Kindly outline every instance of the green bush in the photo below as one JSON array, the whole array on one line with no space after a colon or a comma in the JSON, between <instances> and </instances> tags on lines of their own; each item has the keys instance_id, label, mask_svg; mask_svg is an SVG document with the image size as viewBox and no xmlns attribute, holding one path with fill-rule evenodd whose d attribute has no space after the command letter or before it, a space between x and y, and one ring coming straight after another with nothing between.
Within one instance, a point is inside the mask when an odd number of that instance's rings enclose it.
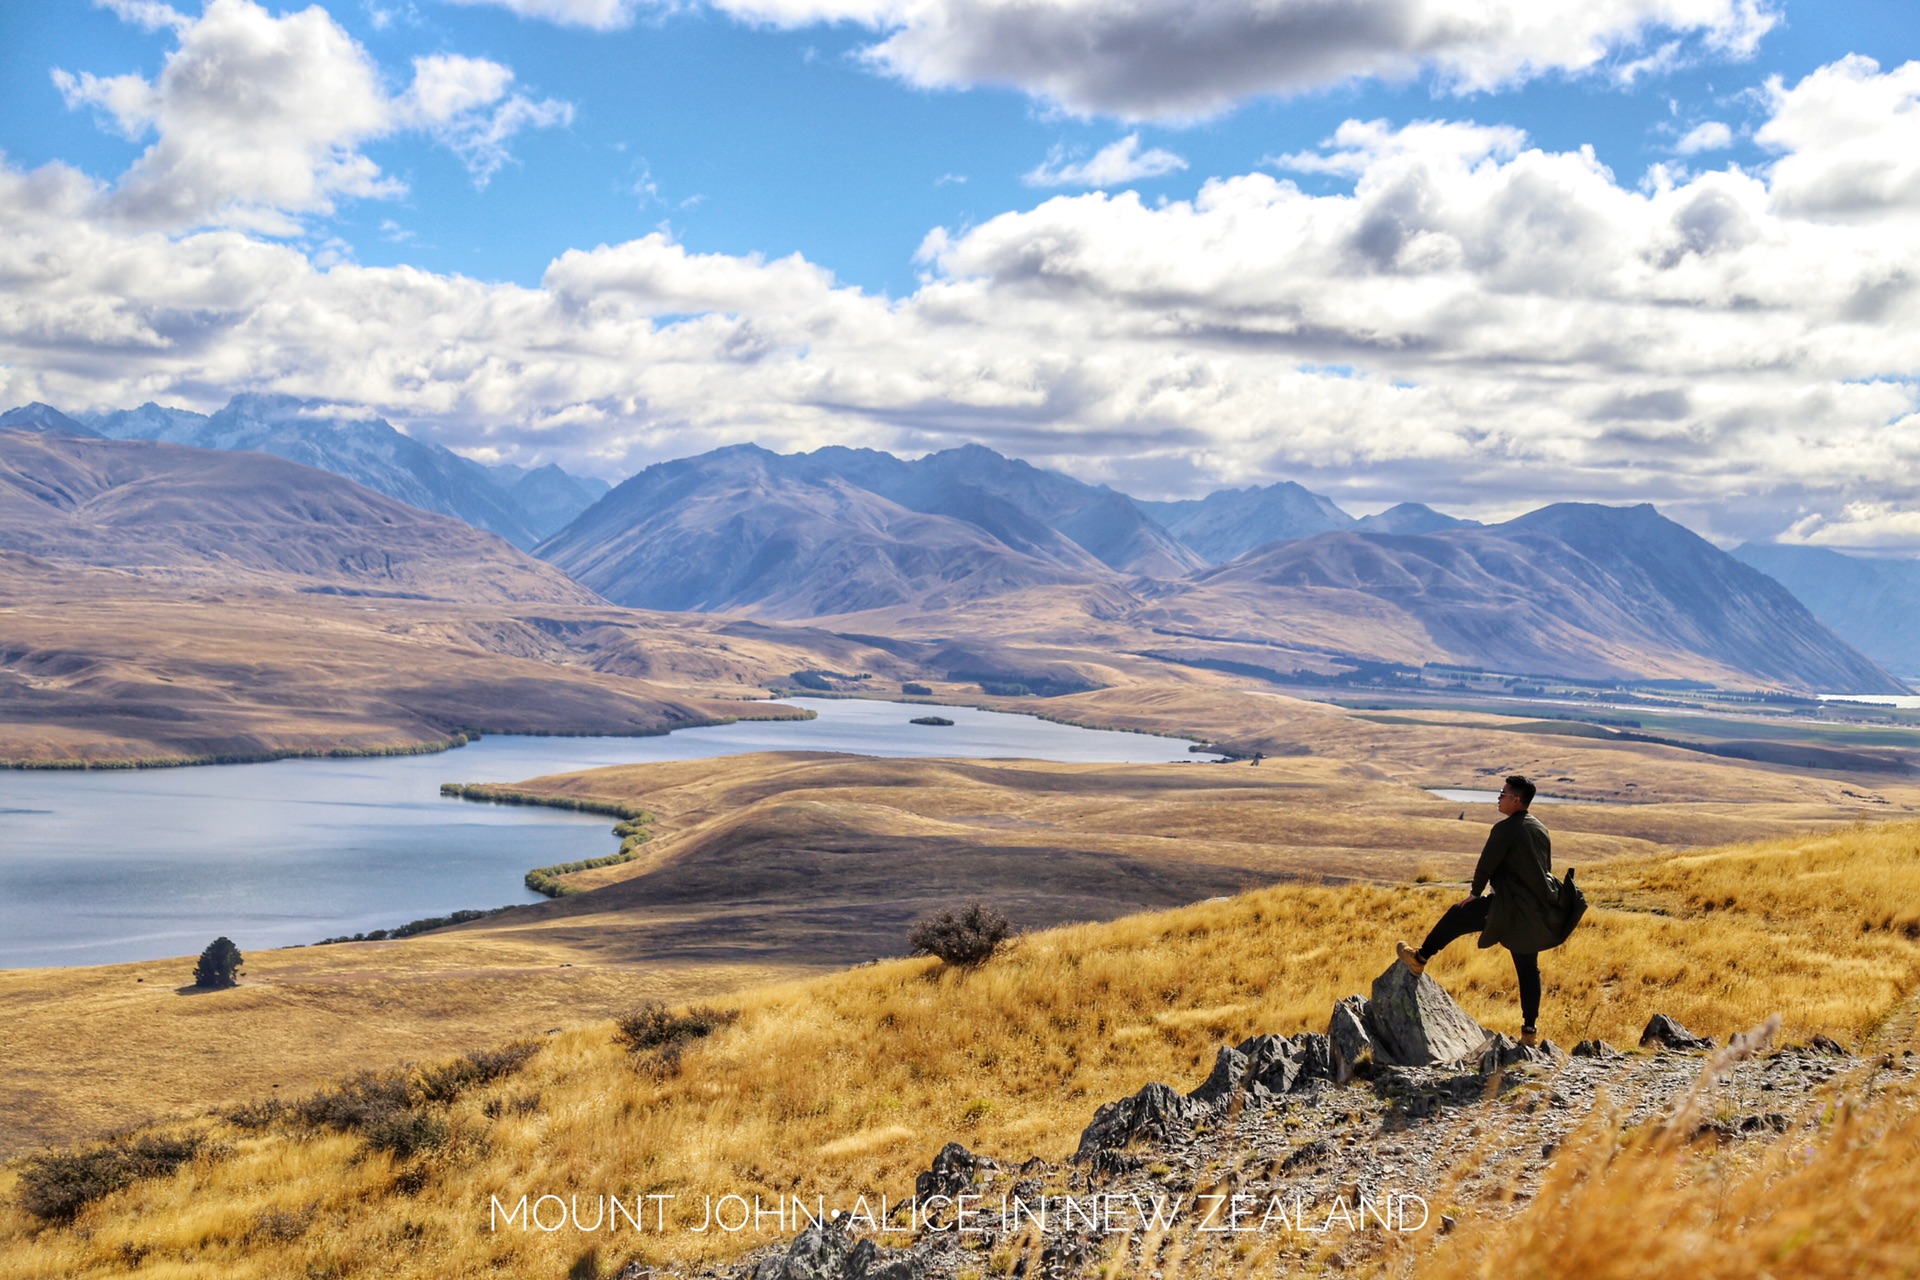
<instances>
[{"instance_id":1,"label":"green bush","mask_svg":"<svg viewBox=\"0 0 1920 1280\"><path fill-rule=\"evenodd\" d=\"M236 945L225 936L217 938L204 949L197 961L193 976L195 987L203 989L222 989L236 986L243 957Z\"/></svg>"},{"instance_id":2,"label":"green bush","mask_svg":"<svg viewBox=\"0 0 1920 1280\"><path fill-rule=\"evenodd\" d=\"M903 695L909 696L926 697L932 696L933 690L927 685L911 682L904 682L901 687Z\"/></svg>"},{"instance_id":3,"label":"green bush","mask_svg":"<svg viewBox=\"0 0 1920 1280\"><path fill-rule=\"evenodd\" d=\"M947 909L918 918L909 929L908 942L913 955L935 955L948 964L970 966L984 963L1013 932L1007 917L995 909L974 900L958 910Z\"/></svg>"}]
</instances>

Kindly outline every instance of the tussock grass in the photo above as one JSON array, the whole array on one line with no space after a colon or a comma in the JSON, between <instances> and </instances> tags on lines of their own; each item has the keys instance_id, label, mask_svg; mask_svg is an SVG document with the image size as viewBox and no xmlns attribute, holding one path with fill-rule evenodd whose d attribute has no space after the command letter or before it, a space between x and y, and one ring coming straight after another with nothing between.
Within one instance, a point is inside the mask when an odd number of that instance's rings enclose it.
<instances>
[{"instance_id":1,"label":"tussock grass","mask_svg":"<svg viewBox=\"0 0 1920 1280\"><path fill-rule=\"evenodd\" d=\"M1402 1273L1420 1277L1557 1274L1595 1280L1681 1274L1697 1280L1746 1280L1763 1275L1804 1280L1857 1280L1920 1275L1920 1112L1910 1097L1838 1105L1812 1141L1760 1145L1758 1150L1724 1154L1688 1148L1676 1132L1622 1133L1617 1114L1596 1113L1552 1169L1532 1209L1508 1221L1480 1217Z\"/></svg>"},{"instance_id":2,"label":"tussock grass","mask_svg":"<svg viewBox=\"0 0 1920 1280\"><path fill-rule=\"evenodd\" d=\"M0 1279L121 1274L127 1249L141 1251L142 1273L182 1277L563 1275L596 1238L608 1257L720 1258L779 1233L624 1235L488 1231L490 1197L511 1205L523 1195L610 1196L673 1194L697 1223L702 1196L900 1196L950 1138L1002 1159L1069 1152L1096 1106L1158 1078L1188 1089L1203 1076L1218 1044L1254 1033L1322 1029L1333 1000L1365 987L1390 961L1395 937L1415 938L1459 891L1458 886L1286 886L1171 911L1020 936L978 969L913 958L735 995L739 1020L683 1044L678 1073L642 1070L605 1023L558 1034L511 1079L472 1082L430 1113L447 1127L442 1141L409 1154L370 1145L363 1135L271 1119L248 1128L217 1117L198 1122L226 1153L123 1188L80 1210L72 1227L41 1228L13 1203L19 1168L0 1177ZM1880 1032L1920 985L1920 948L1904 927L1920 896L1920 824L1898 824L1595 868L1584 880L1596 905L1573 942L1546 957L1545 1034L1631 1045L1653 1011L1720 1038L1781 1012L1788 1041L1823 1032L1852 1045ZM1626 1147L1601 1128L1538 1211L1572 1216L1533 1235L1494 1226L1446 1242L1456 1275L1498 1260L1513 1274L1533 1274L1570 1217L1611 1215L1614 1244L1646 1235L1634 1198L1644 1191L1676 1227L1720 1239L1730 1260L1752 1240L1785 1249L1802 1226L1784 1209L1773 1235L1736 1232L1722 1207L1791 1175L1806 1197L1840 1177L1883 1191L1911 1223L1917 1130L1904 1113L1863 1112L1857 1129L1834 1127L1806 1163L1764 1172L1748 1191ZM1459 942L1430 970L1487 1026L1509 1030L1519 1021L1508 960Z\"/></svg>"}]
</instances>

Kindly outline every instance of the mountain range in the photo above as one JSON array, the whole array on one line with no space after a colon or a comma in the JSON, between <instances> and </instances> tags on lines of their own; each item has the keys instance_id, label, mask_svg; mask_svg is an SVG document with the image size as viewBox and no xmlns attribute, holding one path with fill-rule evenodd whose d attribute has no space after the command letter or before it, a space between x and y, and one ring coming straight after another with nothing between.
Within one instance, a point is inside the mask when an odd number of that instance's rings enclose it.
<instances>
[{"instance_id":1,"label":"mountain range","mask_svg":"<svg viewBox=\"0 0 1920 1280\"><path fill-rule=\"evenodd\" d=\"M150 578L203 581L213 574L224 587L256 582L321 593L464 601L599 604L597 597L556 570L460 520L427 513L344 479L264 454L207 450L149 441L126 441L0 429L0 549L53 565L110 568Z\"/></svg>"},{"instance_id":2,"label":"mountain range","mask_svg":"<svg viewBox=\"0 0 1920 1280\"><path fill-rule=\"evenodd\" d=\"M78 418L37 403L0 415L0 424L43 436L172 442L202 450L263 452L342 476L419 509L444 513L531 549L589 591L625 607L805 620L934 640L1076 639L1113 628L1389 663L1443 663L1576 678L1754 680L1801 689L1895 692L1902 686L1847 640L1903 669L1920 670L1920 647L1903 642L1920 601L1920 566L1858 560L1806 549L1747 547L1734 559L1650 509L1561 504L1491 527L1409 503L1356 520L1330 500L1289 481L1178 502L1143 501L971 445L907 461L877 450L834 447L786 456L747 444L651 466L607 492L556 467L485 467L352 409L288 397L240 395L212 416L154 405ZM373 526L347 502L333 513L346 525Z\"/></svg>"},{"instance_id":3,"label":"mountain range","mask_svg":"<svg viewBox=\"0 0 1920 1280\"><path fill-rule=\"evenodd\" d=\"M433 443L406 435L381 418L335 404L277 395L240 394L211 416L155 404L75 418L41 403L26 405L0 416L0 427L173 443L218 450L259 451L341 476L419 509L455 517L526 549L559 529L608 490L604 480L571 476L553 464L533 470L507 466L489 468Z\"/></svg>"},{"instance_id":4,"label":"mountain range","mask_svg":"<svg viewBox=\"0 0 1920 1280\"><path fill-rule=\"evenodd\" d=\"M1692 679L1804 689L1894 692L1905 687L1830 631L1785 588L1646 506L1624 508L1560 503L1493 527L1462 521L1411 503L1359 522L1295 484L1229 491L1192 504L1145 504L969 446L906 462L875 451L835 449L785 456L745 445L648 467L534 551L617 604L658 609L739 612L783 620L834 618L836 626L936 638L978 637L995 630L1057 639L1084 633L1089 600L1104 627L1411 665L1438 663L1597 680ZM1174 534L1179 529L1217 555L1254 536L1276 535L1213 566Z\"/></svg>"},{"instance_id":5,"label":"mountain range","mask_svg":"<svg viewBox=\"0 0 1920 1280\"><path fill-rule=\"evenodd\" d=\"M1816 547L1749 543L1733 549L1732 556L1778 580L1844 639L1883 666L1905 676L1920 675L1920 563L1912 560L1865 558Z\"/></svg>"},{"instance_id":6,"label":"mountain range","mask_svg":"<svg viewBox=\"0 0 1920 1280\"><path fill-rule=\"evenodd\" d=\"M1898 681L1834 635L1786 588L1645 505L1621 508L1563 502L1498 525L1444 529L1430 534L1333 533L1263 548L1200 575L1154 602L1141 621L1245 638L1313 645L1344 635L1351 652L1404 663L1453 662L1494 670L1592 679L1703 678L1725 683L1744 675L1799 689L1898 692Z\"/></svg>"}]
</instances>

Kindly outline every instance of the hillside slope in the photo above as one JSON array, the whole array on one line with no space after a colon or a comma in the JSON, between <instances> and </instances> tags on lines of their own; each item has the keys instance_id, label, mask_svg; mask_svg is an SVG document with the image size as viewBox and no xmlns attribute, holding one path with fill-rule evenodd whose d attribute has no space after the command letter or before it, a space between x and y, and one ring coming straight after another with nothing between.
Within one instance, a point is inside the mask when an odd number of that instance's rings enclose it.
<instances>
[{"instance_id":1,"label":"hillside slope","mask_svg":"<svg viewBox=\"0 0 1920 1280\"><path fill-rule=\"evenodd\" d=\"M346 406L288 396L243 393L212 415L153 404L91 415L92 431L112 439L157 441L212 449L261 451L341 476L409 505L458 518L524 548L560 528L607 490L604 482L573 477L553 465L532 469L482 466L439 445L407 435L383 419Z\"/></svg>"},{"instance_id":2,"label":"hillside slope","mask_svg":"<svg viewBox=\"0 0 1920 1280\"><path fill-rule=\"evenodd\" d=\"M1203 499L1164 502L1136 500L1137 505L1205 559L1206 564L1221 564L1265 543L1294 540L1353 527L1355 520L1330 500L1293 482L1280 482L1266 486L1215 491Z\"/></svg>"},{"instance_id":3,"label":"hillside slope","mask_svg":"<svg viewBox=\"0 0 1920 1280\"><path fill-rule=\"evenodd\" d=\"M276 583L293 590L460 600L596 604L598 598L557 571L462 521L425 512L333 475L260 453L218 451L136 441L102 440L0 430L0 548L52 563L219 579L227 585Z\"/></svg>"},{"instance_id":4,"label":"hillside slope","mask_svg":"<svg viewBox=\"0 0 1920 1280\"><path fill-rule=\"evenodd\" d=\"M790 460L754 446L737 446L649 468L617 487L561 533L538 546L536 553L616 603L656 609L746 612L774 618L819 617L925 601L946 609L1036 586L1107 581L1115 575L1080 546L1009 505L955 493L956 503L972 497L967 516L913 510L843 477L832 463L816 465L809 454Z\"/></svg>"},{"instance_id":5,"label":"hillside slope","mask_svg":"<svg viewBox=\"0 0 1920 1280\"><path fill-rule=\"evenodd\" d=\"M1159 598L1142 619L1281 640L1307 641L1386 661L1460 663L1502 671L1600 679L1688 678L1735 682L1748 680L1808 691L1902 692L1904 685L1820 624L1786 589L1644 505L1627 508L1558 503L1497 526L1407 536L1342 532L1264 548L1192 579L1185 589Z\"/></svg>"},{"instance_id":6,"label":"hillside slope","mask_svg":"<svg viewBox=\"0 0 1920 1280\"><path fill-rule=\"evenodd\" d=\"M123 1276L129 1255L177 1277L531 1275L737 1271L747 1250L794 1235L789 1196L838 1208L969 1189L1059 1197L1121 1190L1116 1228L1136 1223L1125 1193L1301 1189L1323 1214L1326 1197L1416 1188L1436 1211L1404 1242L1357 1230L1249 1234L1212 1256L1204 1236L1163 1260L1169 1275L1274 1274L1278 1263L1365 1276L1482 1274L1456 1237L1510 1247L1519 1260L1490 1274L1550 1274L1545 1253L1619 1256L1613 1275L1640 1275L1650 1224L1681 1233L1663 1256L1674 1266L1711 1251L1715 1277L1902 1275L1915 1210L1914 955L1899 930L1912 919L1914 827L1891 825L1604 867L1593 882L1607 897L1554 960L1543 1032L1563 1045L1590 1036L1624 1048L1503 1070L1380 1068L1342 1085L1313 1070L1270 1091L1244 1087L1253 1063L1227 1049L1260 1034L1308 1039L1391 962L1391 938L1432 917L1452 887L1281 885L1181 909L1023 936L979 970L944 968L930 958L893 961L796 983L708 996L709 1012L655 1009L624 1043L613 1024L585 1020L509 1051L478 1045L468 1057L215 1110L197 1106L140 1136L195 1140L187 1159L67 1201L68 1215L35 1219L16 1200L71 1164L14 1165L0 1210L0 1278ZM916 1246L908 1277L1008 1274L1028 1248L1018 1231L990 1239L909 1226L885 1234L865 1226L883 1248ZM1739 1058L1632 1050L1656 1010L1719 1042L1784 1011L1787 1049ZM1470 1016L1495 1029L1513 1025L1512 972L1499 954L1463 948L1436 964ZM1029 1275L1141 1274L1121 1252L1142 1233L1088 1227ZM202 994L190 1003L210 1036L276 1002L283 1018L299 997L290 982ZM554 1189L578 1196L583 1217L547 1229L476 1229L494 1196L508 1207ZM649 1189L666 1188L659 1228L602 1230L603 1195L632 1205ZM733 1194L769 1207L747 1230L701 1230L703 1204ZM918 1180L954 1138L998 1167L964 1164L957 1182ZM437 950L466 931L358 949L390 957ZM1623 1128L1657 1133L1669 1116L1681 1122L1671 1141L1620 1145ZM1872 1199L1834 1221L1834 1178ZM1609 1241L1585 1234L1567 1199L1582 1196ZM1603 1097L1622 1111L1578 1134L1577 1122ZM1111 1140L1081 1145L1097 1117ZM843 1264L804 1274L861 1277ZM1751 969L1756 952L1792 962Z\"/></svg>"},{"instance_id":7,"label":"hillside slope","mask_svg":"<svg viewBox=\"0 0 1920 1280\"><path fill-rule=\"evenodd\" d=\"M1920 676L1920 561L1867 558L1816 547L1744 544L1730 554L1781 583L1830 629L1881 665L1902 676Z\"/></svg>"}]
</instances>

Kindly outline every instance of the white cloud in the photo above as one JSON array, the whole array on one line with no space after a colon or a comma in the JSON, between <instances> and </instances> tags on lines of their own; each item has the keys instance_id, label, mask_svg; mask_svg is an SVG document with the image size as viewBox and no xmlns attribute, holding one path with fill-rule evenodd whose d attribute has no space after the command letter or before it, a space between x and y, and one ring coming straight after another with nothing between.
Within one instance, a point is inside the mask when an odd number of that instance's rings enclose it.
<instances>
[{"instance_id":1,"label":"white cloud","mask_svg":"<svg viewBox=\"0 0 1920 1280\"><path fill-rule=\"evenodd\" d=\"M939 88L1006 85L1075 112L1141 120L1192 120L1214 116L1253 96L1298 94L1356 78L1410 79L1429 73L1451 91L1474 93L1549 74L1586 72L1664 32L1674 38L1616 73L1629 79L1688 61L1703 52L1719 57L1746 58L1779 17L1768 0L1271 0L899 0L709 0L737 18L786 26L851 21L874 27L883 37L866 52L872 64L914 85Z\"/></svg>"},{"instance_id":2,"label":"white cloud","mask_svg":"<svg viewBox=\"0 0 1920 1280\"><path fill-rule=\"evenodd\" d=\"M1772 168L1774 198L1782 209L1811 215L1868 216L1895 210L1905 213L1920 205L1920 62L1911 62L1884 74L1873 60L1855 55L1818 70L1788 90L1777 77L1768 84L1773 116L1755 135L1761 145L1784 153Z\"/></svg>"},{"instance_id":3,"label":"white cloud","mask_svg":"<svg viewBox=\"0 0 1920 1280\"><path fill-rule=\"evenodd\" d=\"M740 21L789 28L845 22L867 26L881 37L864 52L871 66L928 89L1007 86L1081 115L1107 115L1129 120L1193 121L1219 115L1251 97L1305 93L1361 77L1406 80L1429 74L1452 93L1479 92L1551 74L1579 74L1605 67L1616 80L1630 82L1713 57L1746 59L1780 19L1774 0L1125 0L703 0ZM629 27L642 9L670 13L697 0L452 0L507 8L521 16L603 31ZM1665 35L1639 58L1615 60Z\"/></svg>"},{"instance_id":4,"label":"white cloud","mask_svg":"<svg viewBox=\"0 0 1920 1280\"><path fill-rule=\"evenodd\" d=\"M1454 165L1471 165L1486 159L1512 160L1525 144L1525 132L1509 126L1484 126L1460 122L1419 121L1397 128L1385 120L1347 120L1315 151L1272 156L1264 162L1285 171L1358 176L1388 161L1414 157L1427 162L1439 161Z\"/></svg>"},{"instance_id":5,"label":"white cloud","mask_svg":"<svg viewBox=\"0 0 1920 1280\"><path fill-rule=\"evenodd\" d=\"M489 60L455 55L434 55L414 59L414 80L398 104L404 117L426 126L444 125L479 108L490 105L505 96L514 78L511 68Z\"/></svg>"},{"instance_id":6,"label":"white cloud","mask_svg":"<svg viewBox=\"0 0 1920 1280\"><path fill-rule=\"evenodd\" d=\"M569 250L549 266L541 283L560 304L569 308L618 307L630 314L645 315L717 313L759 315L799 313L828 301L834 291L833 275L796 254L768 264L757 255L691 254L658 231L640 239L589 251Z\"/></svg>"},{"instance_id":7,"label":"white cloud","mask_svg":"<svg viewBox=\"0 0 1920 1280\"><path fill-rule=\"evenodd\" d=\"M844 442L914 450L972 439L1146 492L1299 477L1351 496L1417 497L1473 514L1567 497L1760 507L1757 496L1792 489L1809 538L1906 538L1904 523L1871 513L1920 510L1920 446L1912 372L1920 367L1920 202L1876 195L1872 235L1830 217L1817 185L1824 172L1785 135L1833 96L1835 73L1865 99L1902 90L1912 72L1842 67L1777 90L1771 171L1725 170L1623 183L1587 150L1546 152L1511 130L1459 124L1351 122L1291 167L1350 176L1351 189L1313 195L1271 171L1208 181L1193 200L1150 205L1131 193L1064 195L925 240L921 287L897 301L840 285L814 262L690 252L664 235L562 254L532 289L404 268L336 267L236 230L167 235L104 217L107 192L72 169L0 170L0 401L43 400L75 409L170 398L207 406L235 389L274 389L365 404L458 448L531 451L608 474L745 438L786 449ZM1885 126L1836 171L1846 192L1898 193L1913 156Z\"/></svg>"},{"instance_id":8,"label":"white cloud","mask_svg":"<svg viewBox=\"0 0 1920 1280\"><path fill-rule=\"evenodd\" d=\"M125 175L116 194L117 210L139 223L173 226L217 222L285 233L296 227L287 214L330 212L338 198L389 195L395 189L358 147L389 129L387 102L373 61L321 8L275 18L249 0L210 0L201 16L178 27L179 44L154 84L128 75L105 80L55 73L69 104L91 103L109 110L130 137L152 132L158 138Z\"/></svg>"},{"instance_id":9,"label":"white cloud","mask_svg":"<svg viewBox=\"0 0 1920 1280\"><path fill-rule=\"evenodd\" d=\"M166 28L183 29L191 21L170 6L157 0L96 0L96 4L113 12L124 21L138 25L150 31Z\"/></svg>"},{"instance_id":10,"label":"white cloud","mask_svg":"<svg viewBox=\"0 0 1920 1280\"><path fill-rule=\"evenodd\" d=\"M399 98L389 97L377 65L359 44L318 6L277 18L251 0L210 0L198 19L166 18L152 5L117 3L123 18L173 27L179 42L154 82L133 74L106 78L56 69L52 77L70 107L98 107L127 137L156 139L120 179L110 199L113 213L136 225L169 228L226 224L284 236L301 230L301 216L330 214L341 199L389 197L402 190L361 148L400 129L423 129L458 153L481 184L507 160L506 141L523 128L559 125L572 119L570 105L507 94L513 73L497 63L455 56L417 59L413 86Z\"/></svg>"},{"instance_id":11,"label":"white cloud","mask_svg":"<svg viewBox=\"0 0 1920 1280\"><path fill-rule=\"evenodd\" d=\"M1725 150L1732 145L1733 135L1729 126L1722 122L1706 121L1694 127L1677 142L1674 149L1677 154L1689 156L1710 151Z\"/></svg>"},{"instance_id":12,"label":"white cloud","mask_svg":"<svg viewBox=\"0 0 1920 1280\"><path fill-rule=\"evenodd\" d=\"M415 78L407 92L395 102L397 122L422 128L462 158L478 185L484 187L494 174L512 158L505 144L523 129L570 125L575 111L570 103L549 99L536 102L522 94L508 92L515 75L509 68L489 60L453 55L414 58Z\"/></svg>"},{"instance_id":13,"label":"white cloud","mask_svg":"<svg viewBox=\"0 0 1920 1280\"><path fill-rule=\"evenodd\" d=\"M505 8L523 17L554 22L559 25L581 27L602 31L622 29L632 25L637 10L642 7L643 0L449 0L455 4L484 5ZM647 0L647 7L671 7L671 3L657 4Z\"/></svg>"},{"instance_id":14,"label":"white cloud","mask_svg":"<svg viewBox=\"0 0 1920 1280\"><path fill-rule=\"evenodd\" d=\"M1794 522L1778 540L1794 544L1865 550L1912 550L1920 546L1920 512L1908 505L1876 500L1846 502L1837 512L1809 514ZM1910 431L1920 426L1920 420L1898 424Z\"/></svg>"},{"instance_id":15,"label":"white cloud","mask_svg":"<svg viewBox=\"0 0 1920 1280\"><path fill-rule=\"evenodd\" d=\"M1045 161L1022 177L1027 185L1053 187L1075 186L1104 188L1184 170L1188 165L1185 159L1167 150L1156 148L1141 152L1139 134L1133 133L1103 148L1085 162L1068 162L1063 148L1056 146Z\"/></svg>"}]
</instances>

